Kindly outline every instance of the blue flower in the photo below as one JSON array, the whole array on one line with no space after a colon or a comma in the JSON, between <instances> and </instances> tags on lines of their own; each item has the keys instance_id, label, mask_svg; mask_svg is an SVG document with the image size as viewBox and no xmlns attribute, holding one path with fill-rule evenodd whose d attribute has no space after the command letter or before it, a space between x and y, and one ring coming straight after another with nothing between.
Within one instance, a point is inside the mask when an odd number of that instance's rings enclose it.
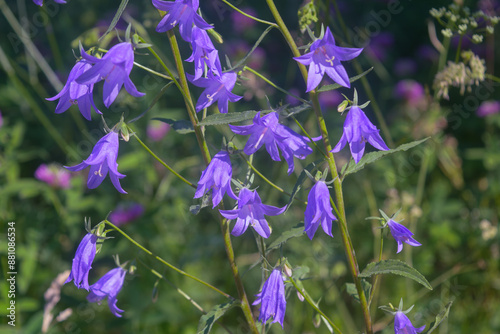
<instances>
[{"instance_id":1,"label":"blue flower","mask_svg":"<svg viewBox=\"0 0 500 334\"><path fill-rule=\"evenodd\" d=\"M421 246L421 244L412 237L414 235L411 231L401 224L398 223L391 219L387 223L390 229L392 235L398 244L398 249L397 253L401 252L403 248L403 242L404 242L412 246Z\"/></svg>"},{"instance_id":2,"label":"blue flower","mask_svg":"<svg viewBox=\"0 0 500 334\"><path fill-rule=\"evenodd\" d=\"M349 48L339 47L335 45L335 40L328 26L326 30L324 37L313 42L310 47L310 52L298 57L294 57L295 60L305 65L310 65L309 67L306 93L316 88L320 83L325 73L335 82L345 87L350 87L349 78L341 62L351 60L356 57L362 52L363 48Z\"/></svg>"},{"instance_id":3,"label":"blue flower","mask_svg":"<svg viewBox=\"0 0 500 334\"><path fill-rule=\"evenodd\" d=\"M280 208L268 205L262 204L261 199L256 190L252 191L246 188L242 188L239 194L237 209L231 210L219 210L222 216L230 220L235 219L237 220L231 234L235 236L241 236L246 230L250 224L258 234L265 238L269 237L271 232L268 224L264 216L265 215L270 215L275 216L284 212L287 206Z\"/></svg>"},{"instance_id":4,"label":"blue flower","mask_svg":"<svg viewBox=\"0 0 500 334\"><path fill-rule=\"evenodd\" d=\"M108 297L108 304L109 308L113 314L117 317L123 316L119 313L125 312L116 306L117 300L116 298L122 287L124 282L126 271L120 267L111 270L98 280L97 282L90 286L90 292L86 299L90 302L99 302Z\"/></svg>"},{"instance_id":5,"label":"blue flower","mask_svg":"<svg viewBox=\"0 0 500 334\"><path fill-rule=\"evenodd\" d=\"M221 65L218 53L210 39L206 31L199 28L195 26L192 33L193 38L191 43L193 51L190 57L186 61L190 62L194 62L195 72L193 80L196 80L200 78L204 72L205 66L217 76L221 76L222 72Z\"/></svg>"},{"instance_id":6,"label":"blue flower","mask_svg":"<svg viewBox=\"0 0 500 334\"><path fill-rule=\"evenodd\" d=\"M82 240L79 245L75 254L72 264L72 269L70 274L68 278L65 282L65 284L74 280L74 283L77 288L85 288L88 292L89 288L88 277L91 266L96 254L96 248L97 236L89 232Z\"/></svg>"},{"instance_id":7,"label":"blue flower","mask_svg":"<svg viewBox=\"0 0 500 334\"><path fill-rule=\"evenodd\" d=\"M330 203L330 196L328 188L324 181L319 180L311 189L309 193L308 198L304 221L305 225L305 231L310 239L312 240L320 224L326 234L333 237L332 232L332 220L336 220L336 218L332 212L332 207Z\"/></svg>"},{"instance_id":8,"label":"blue flower","mask_svg":"<svg viewBox=\"0 0 500 334\"><path fill-rule=\"evenodd\" d=\"M362 110L357 106L352 106L348 112L343 127L344 131L338 143L330 152L338 153L349 141L350 150L355 162L358 163L364 154L365 146L367 141L374 147L380 150L389 150L379 133L379 130L370 121Z\"/></svg>"},{"instance_id":9,"label":"blue flower","mask_svg":"<svg viewBox=\"0 0 500 334\"><path fill-rule=\"evenodd\" d=\"M131 80L129 76L133 67L134 57L134 53L132 44L128 42L124 42L113 46L102 58L98 58L88 55L82 48L81 53L83 58L89 62L95 65L76 78L77 84L85 85L94 84L104 79L103 94L104 105L108 108L114 102L123 85L129 94L135 97L140 97L146 94L139 92Z\"/></svg>"},{"instance_id":10,"label":"blue flower","mask_svg":"<svg viewBox=\"0 0 500 334\"><path fill-rule=\"evenodd\" d=\"M210 29L214 28L205 21L196 13L199 7L199 0L176 0L176 2L156 0L152 0L153 6L160 10L168 12L161 20L156 29L157 32L165 32L173 28L177 25L179 25L179 29L181 36L185 41L190 42L192 41L192 35L193 25L194 25L201 29Z\"/></svg>"},{"instance_id":11,"label":"blue flower","mask_svg":"<svg viewBox=\"0 0 500 334\"><path fill-rule=\"evenodd\" d=\"M194 198L199 198L212 189L212 195L213 209L221 202L223 195L227 192L230 197L236 200L238 198L232 190L231 185L232 171L230 158L228 151L219 151L213 158L207 167L202 173L201 177L198 183L197 189Z\"/></svg>"},{"instance_id":12,"label":"blue flower","mask_svg":"<svg viewBox=\"0 0 500 334\"><path fill-rule=\"evenodd\" d=\"M260 313L258 320L265 324L270 317L274 317L272 323L279 322L283 328L283 325L286 308L285 288L282 275L279 269L274 269L264 284L260 293L256 295L258 297L253 304L254 305L261 303Z\"/></svg>"},{"instance_id":13,"label":"blue flower","mask_svg":"<svg viewBox=\"0 0 500 334\"><path fill-rule=\"evenodd\" d=\"M230 91L233 89L237 79L237 74L233 72L222 73L222 75L216 77L210 70L206 78L202 77L196 80L192 75L187 74L188 79L196 86L205 88L205 89L197 101L196 110L198 112L218 101L218 107L221 113L228 113L228 101L235 102L239 101L242 97L234 94Z\"/></svg>"},{"instance_id":14,"label":"blue flower","mask_svg":"<svg viewBox=\"0 0 500 334\"><path fill-rule=\"evenodd\" d=\"M116 163L118 153L119 143L118 133L111 131L97 142L88 158L78 165L71 167L64 166L69 170L74 171L79 171L84 169L90 165L90 170L87 185L89 189L94 189L100 185L108 173L109 172L111 180L115 188L120 192L126 194L126 193L121 186L119 179L126 176L117 171L118 164Z\"/></svg>"},{"instance_id":15,"label":"blue flower","mask_svg":"<svg viewBox=\"0 0 500 334\"><path fill-rule=\"evenodd\" d=\"M422 332L425 328L425 325L421 327L417 328L414 327L409 319L404 313L403 311L399 310L398 310L395 315L394 324L394 330L395 334L414 334Z\"/></svg>"},{"instance_id":16,"label":"blue flower","mask_svg":"<svg viewBox=\"0 0 500 334\"><path fill-rule=\"evenodd\" d=\"M65 112L70 107L73 105L77 105L81 113L87 120L91 120L91 105L98 114L102 114L97 108L94 103L93 96L93 83L81 85L74 80L93 66L86 60L82 59L81 61L77 62L70 72L67 82L61 91L56 96L45 99L49 101L59 100L55 110L57 114Z\"/></svg>"}]
</instances>

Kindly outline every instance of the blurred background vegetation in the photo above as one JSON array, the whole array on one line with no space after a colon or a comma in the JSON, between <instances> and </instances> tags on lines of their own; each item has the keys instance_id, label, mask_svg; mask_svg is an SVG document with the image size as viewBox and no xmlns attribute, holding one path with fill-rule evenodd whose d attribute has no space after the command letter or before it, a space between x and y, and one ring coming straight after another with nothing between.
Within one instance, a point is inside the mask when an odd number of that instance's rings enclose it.
<instances>
[{"instance_id":1,"label":"blurred background vegetation","mask_svg":"<svg viewBox=\"0 0 500 334\"><path fill-rule=\"evenodd\" d=\"M383 276L373 305L397 304L402 296L406 307L416 304L410 316L415 326L428 325L449 301L454 301L449 318L439 327L439 333L500 333L500 293L498 220L500 201L500 114L493 112L486 115L476 113L483 102L499 99L498 82L488 79L461 95L458 88L450 88L450 100L437 99L432 84L439 67L439 53L430 41L434 23L437 39L442 40L441 27L429 14L429 9L450 5L449 1L337 1L338 8L355 42L349 46L332 0L316 1L319 21L310 26L318 32L322 23L331 27L339 45L365 48L358 60L362 69L375 68L366 78L389 129L391 140L382 132L390 147L431 136L425 144L367 167L344 181L348 220L360 267L377 258L380 231L365 217L378 215L378 208L390 214L402 208L399 216L424 246L396 254L396 242L386 238L384 256L406 261L423 273L435 288L431 292L402 277ZM41 333L46 292L58 274L69 269L77 246L84 234L84 218L91 219L94 225L108 216L139 242L173 264L236 296L215 211L205 208L196 216L189 212L194 191L177 180L134 141L120 142L119 171L128 176L121 182L128 195L119 194L107 179L95 190L86 189L86 173L54 176L62 165L74 165L87 157L96 141L104 134L102 121L94 112L92 123L83 119L75 106L60 116L54 114L56 103L44 100L58 93L74 63L79 40L87 50L108 27L117 9L118 1L72 0L61 6L49 0L41 8L26 0L1 0L0 139L0 250L3 275L6 271L6 221L16 221L17 251L17 327L11 328L3 316L0 331L23 333ZM85 292L65 284L52 314L71 308L72 314L63 321L53 320L48 333L195 333L201 313L175 289L179 287L206 310L225 301L204 287L162 267L115 233L115 239L106 240L89 276L92 283L114 266L111 255L119 253L121 261L134 260L139 268L134 276L127 276L125 285L118 297L118 306L126 311L123 318L115 318L104 305L88 304ZM305 235L285 243L282 252L294 266L310 269L303 284L323 309L349 334L363 330L360 308L345 291L345 283L351 282L336 224L333 239L319 232L312 243ZM203 168L194 135L175 132L153 118L188 119L181 96L173 86L133 128L148 146L192 182L196 182ZM225 67L224 54L234 63L246 54L266 27L250 23L218 0L200 1L204 16L224 38L224 44L216 44ZM277 30L269 32L248 63L282 87L304 97L305 86L287 46ZM135 66L131 75L139 90L149 94L139 100L123 93L108 111L102 104L102 85L96 85L94 97L110 128L124 116L128 121L145 111L165 82ZM130 22L141 36L152 43L166 61L173 62L166 36L153 31L160 18L149 0L131 0L116 29L123 31ZM245 71L234 92L245 97L240 103L230 105L230 111L268 109L266 96L272 106L295 102ZM252 235L248 233L232 241L249 296L258 292L261 282L260 270L250 267L260 258ZM315 327L316 313L290 289L284 331L291 333L327 332L325 326ZM352 98L352 90L341 89L320 95L332 142L340 139L343 120L336 111L343 93ZM465 38L460 48L471 49L485 61L487 74L498 75L498 30L477 46ZM267 154L256 154L255 161L266 176L290 192L299 174L287 177L285 163L270 163ZM281 13L301 46L309 42L307 34L300 33L297 13L301 1L277 1ZM10 10L29 33L29 38L57 79L49 81L39 59L34 59L6 16ZM304 205L297 202L285 216L270 218L274 237L303 221ZM289 198L255 178L264 203L283 207ZM264 1L236 1L239 7L263 19L273 20ZM212 153L218 152L223 136L230 137L227 127L211 127L206 130ZM235 308L224 316L223 322L234 333L244 333L244 317ZM392 330L392 319L373 307L372 314L376 329L389 334ZM480 8L499 16L498 1L463 1L474 11ZM136 62L161 71L154 59L139 49ZM4 293L8 284L2 278L0 311L3 315L9 302ZM248 167L236 157L233 161L234 175L244 175ZM303 112L298 118L315 135L313 118ZM362 102L368 100L367 87L359 81L355 84ZM448 60L453 60L459 42L452 38ZM338 155L339 167L349 161L347 148ZM110 47L119 41L113 33L100 46ZM155 269L169 280L159 281L149 270ZM190 56L189 45L182 43L182 58ZM345 63L350 76L357 74L353 63ZM374 122L373 102L365 111ZM245 141L234 137L235 144L242 149ZM271 264L281 255L277 251L270 256ZM315 158L295 162L304 167ZM305 199L310 184L298 196ZM42 164L54 164L44 169L35 174ZM276 324L271 332L282 332ZM225 332L218 324L214 331Z\"/></svg>"}]
</instances>

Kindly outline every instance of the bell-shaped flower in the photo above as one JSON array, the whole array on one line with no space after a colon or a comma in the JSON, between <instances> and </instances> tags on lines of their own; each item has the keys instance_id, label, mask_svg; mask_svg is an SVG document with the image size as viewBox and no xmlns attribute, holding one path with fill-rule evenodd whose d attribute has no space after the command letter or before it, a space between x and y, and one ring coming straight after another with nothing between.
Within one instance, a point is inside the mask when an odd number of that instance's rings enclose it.
<instances>
[{"instance_id":1,"label":"bell-shaped flower","mask_svg":"<svg viewBox=\"0 0 500 334\"><path fill-rule=\"evenodd\" d=\"M398 246L397 254L401 252L403 248L403 242L404 242L412 246L420 246L422 245L411 236L415 235L407 228L401 224L398 223L391 219L386 223L389 227L391 234L397 242Z\"/></svg>"},{"instance_id":2,"label":"bell-shaped flower","mask_svg":"<svg viewBox=\"0 0 500 334\"><path fill-rule=\"evenodd\" d=\"M90 302L99 302L108 297L108 304L109 308L113 314L117 317L123 316L119 313L125 312L116 306L117 300L117 296L123 285L126 271L120 267L118 267L113 269L108 272L95 283L90 286L90 292L86 299Z\"/></svg>"},{"instance_id":3,"label":"bell-shaped flower","mask_svg":"<svg viewBox=\"0 0 500 334\"><path fill-rule=\"evenodd\" d=\"M237 78L237 74L233 72L222 73L222 75L217 77L209 70L207 78L202 77L198 79L194 79L192 75L187 74L188 79L196 86L205 88L205 89L197 101L196 110L198 112L218 101L218 107L221 113L228 113L228 102L238 102L243 97L234 94L231 92L235 85Z\"/></svg>"},{"instance_id":4,"label":"bell-shaped flower","mask_svg":"<svg viewBox=\"0 0 500 334\"><path fill-rule=\"evenodd\" d=\"M422 332L425 328L426 327L425 325L421 327L417 328L414 327L409 319L404 313L404 312L399 310L395 313L394 324L394 330L395 334L414 334Z\"/></svg>"},{"instance_id":5,"label":"bell-shaped flower","mask_svg":"<svg viewBox=\"0 0 500 334\"><path fill-rule=\"evenodd\" d=\"M311 44L309 53L293 58L298 62L309 66L306 93L316 88L320 83L325 73L335 82L342 86L350 88L349 78L345 69L341 62L351 60L356 57L362 52L363 48L347 48L336 46L333 36L328 26L322 39L318 39Z\"/></svg>"},{"instance_id":6,"label":"bell-shaped flower","mask_svg":"<svg viewBox=\"0 0 500 334\"><path fill-rule=\"evenodd\" d=\"M265 324L269 318L273 317L273 323L279 322L283 328L283 325L286 308L285 288L283 278L280 269L274 269L264 284L260 293L256 295L258 297L253 304L254 305L261 303L260 313L258 320Z\"/></svg>"},{"instance_id":7,"label":"bell-shaped flower","mask_svg":"<svg viewBox=\"0 0 500 334\"><path fill-rule=\"evenodd\" d=\"M305 231L310 239L312 240L320 224L326 234L333 237L332 232L332 220L336 220L336 218L332 212L332 207L330 201L330 196L328 188L325 182L319 179L311 189L308 196L307 205L305 212L304 225L305 223Z\"/></svg>"},{"instance_id":8,"label":"bell-shaped flower","mask_svg":"<svg viewBox=\"0 0 500 334\"><path fill-rule=\"evenodd\" d=\"M206 31L194 26L192 34L193 38L191 43L193 51L190 57L185 61L194 62L195 72L193 80L197 80L203 75L206 65L209 71L210 71L217 76L221 76L222 72L221 65L217 50L215 48Z\"/></svg>"},{"instance_id":9,"label":"bell-shaped flower","mask_svg":"<svg viewBox=\"0 0 500 334\"><path fill-rule=\"evenodd\" d=\"M118 164L116 163L119 146L119 140L118 133L111 131L97 142L88 158L78 165L71 167L64 167L69 170L74 171L79 171L84 169L90 165L90 170L87 185L89 189L94 189L100 185L108 173L109 172L111 181L116 189L120 192L126 194L126 192L121 187L119 179L126 176L117 171Z\"/></svg>"},{"instance_id":10,"label":"bell-shaped flower","mask_svg":"<svg viewBox=\"0 0 500 334\"><path fill-rule=\"evenodd\" d=\"M182 38L187 42L191 42L193 37L192 36L193 25L194 25L201 29L212 29L213 27L206 22L203 18L196 13L199 7L199 0L175 0L175 2L170 1L152 0L153 6L160 10L167 12L158 25L156 29L157 32L165 32L173 28L177 25L179 25L179 30Z\"/></svg>"},{"instance_id":11,"label":"bell-shaped flower","mask_svg":"<svg viewBox=\"0 0 500 334\"><path fill-rule=\"evenodd\" d=\"M69 276L65 282L65 284L74 280L74 283L77 288L85 288L88 292L89 288L88 277L91 266L96 254L96 243L98 238L95 234L89 233L82 239L79 245L76 252L72 263L72 267L71 272Z\"/></svg>"},{"instance_id":12,"label":"bell-shaped flower","mask_svg":"<svg viewBox=\"0 0 500 334\"><path fill-rule=\"evenodd\" d=\"M271 158L275 161L281 161L278 149L279 148L288 164L288 174L292 173L294 169L294 157L303 159L314 151L308 146L309 138L299 135L289 128L279 123L279 117L277 112L272 112L260 118L260 111L254 117L252 125L236 126L230 125L231 130L235 133L241 135L250 135L244 148L245 154L249 155L253 154L264 145Z\"/></svg>"},{"instance_id":13,"label":"bell-shaped flower","mask_svg":"<svg viewBox=\"0 0 500 334\"><path fill-rule=\"evenodd\" d=\"M139 92L134 84L129 77L133 66L134 58L134 53L132 44L128 42L124 42L113 46L102 58L98 58L88 55L82 48L81 53L83 58L94 65L94 66L76 78L77 84L85 85L94 84L104 79L103 92L103 99L104 103L107 108L114 102L123 85L129 94L135 97L140 97L146 94Z\"/></svg>"},{"instance_id":14,"label":"bell-shaped flower","mask_svg":"<svg viewBox=\"0 0 500 334\"><path fill-rule=\"evenodd\" d=\"M93 96L93 83L87 84L80 84L75 81L80 75L92 68L92 64L83 59L77 62L70 72L67 82L61 91L56 96L45 99L49 101L59 100L55 110L57 114L65 112L71 105L78 105L80 112L87 120L91 120L91 106L98 114L102 114L97 108L94 103Z\"/></svg>"},{"instance_id":15,"label":"bell-shaped flower","mask_svg":"<svg viewBox=\"0 0 500 334\"><path fill-rule=\"evenodd\" d=\"M269 226L264 216L264 215L273 216L277 216L285 211L286 207L280 208L268 205L262 204L261 199L256 190L252 191L246 188L242 188L239 194L237 209L231 210L219 210L222 216L231 220L236 219L236 222L231 234L235 236L240 236L247 230L248 226L252 226L258 234L265 238L269 238L271 231Z\"/></svg>"},{"instance_id":16,"label":"bell-shaped flower","mask_svg":"<svg viewBox=\"0 0 500 334\"><path fill-rule=\"evenodd\" d=\"M366 142L370 143L374 147L380 150L389 150L389 149L381 137L378 130L374 124L373 125L363 111L357 106L352 106L348 112L343 127L344 131L338 143L330 152L338 153L347 143L349 143L352 156L354 160L357 164L363 156Z\"/></svg>"},{"instance_id":17,"label":"bell-shaped flower","mask_svg":"<svg viewBox=\"0 0 500 334\"><path fill-rule=\"evenodd\" d=\"M231 187L232 169L229 154L227 151L221 150L213 158L207 167L202 173L201 177L198 183L197 189L194 198L199 198L212 189L212 198L213 208L215 208L221 201L226 192L232 198L236 200L238 198L234 193Z\"/></svg>"}]
</instances>

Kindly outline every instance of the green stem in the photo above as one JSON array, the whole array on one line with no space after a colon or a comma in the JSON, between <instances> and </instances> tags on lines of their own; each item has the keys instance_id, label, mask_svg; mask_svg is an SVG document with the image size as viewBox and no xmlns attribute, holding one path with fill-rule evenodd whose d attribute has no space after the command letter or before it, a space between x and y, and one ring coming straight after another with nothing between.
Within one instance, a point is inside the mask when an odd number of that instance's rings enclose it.
<instances>
[{"instance_id":1,"label":"green stem","mask_svg":"<svg viewBox=\"0 0 500 334\"><path fill-rule=\"evenodd\" d=\"M130 132L132 132L134 136L141 146L151 155L166 168L173 174L181 180L190 186L194 188L198 187L192 183L179 174L160 158L140 139L131 127L127 125L127 129L128 128Z\"/></svg>"},{"instance_id":2,"label":"green stem","mask_svg":"<svg viewBox=\"0 0 500 334\"><path fill-rule=\"evenodd\" d=\"M355 283L362 308L366 329L368 334L373 334L370 313L365 293L362 287L359 275L359 268L347 227L342 187L341 181L338 177L337 169L329 140L326 124L322 114L317 92L314 90L310 92L310 96L313 103L313 107L323 140L324 145L328 156L328 163L332 177L334 180L334 186L337 202L337 206L339 215L338 219L341 235L351 274ZM292 52L295 57L301 56L293 38L281 17L281 16L275 5L273 0L266 0L267 4ZM307 70L305 66L299 63L299 68L306 83L307 81Z\"/></svg>"},{"instance_id":3,"label":"green stem","mask_svg":"<svg viewBox=\"0 0 500 334\"><path fill-rule=\"evenodd\" d=\"M462 46L463 35L460 35L458 44L455 56L455 63L459 63L458 62L460 58L461 44Z\"/></svg>"},{"instance_id":4,"label":"green stem","mask_svg":"<svg viewBox=\"0 0 500 334\"><path fill-rule=\"evenodd\" d=\"M337 333L342 334L342 331L337 327L333 321L328 318L325 313L321 311L311 298L304 290L300 288L292 277L288 277L293 285L296 289L304 298L311 306L314 310L320 314L333 328Z\"/></svg>"},{"instance_id":5,"label":"green stem","mask_svg":"<svg viewBox=\"0 0 500 334\"><path fill-rule=\"evenodd\" d=\"M255 17L251 15L244 12L233 5L226 0L221 0L230 7L238 12L243 15L258 22L266 24L277 28L277 26L275 23L263 20Z\"/></svg>"},{"instance_id":6,"label":"green stem","mask_svg":"<svg viewBox=\"0 0 500 334\"><path fill-rule=\"evenodd\" d=\"M121 234L128 240L133 244L149 255L153 257L160 262L166 266L184 276L196 281L205 286L222 295L227 298L234 299L233 297L208 283L196 277L191 275L176 267L172 265L143 246L137 242L122 230L116 226L112 223L104 219L104 223L108 225Z\"/></svg>"}]
</instances>

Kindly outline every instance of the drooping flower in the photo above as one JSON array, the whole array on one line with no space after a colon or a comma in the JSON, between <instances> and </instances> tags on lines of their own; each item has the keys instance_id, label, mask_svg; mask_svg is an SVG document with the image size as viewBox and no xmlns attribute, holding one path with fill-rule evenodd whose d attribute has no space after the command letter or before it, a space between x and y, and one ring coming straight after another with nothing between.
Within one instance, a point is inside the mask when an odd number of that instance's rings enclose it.
<instances>
[{"instance_id":1,"label":"drooping flower","mask_svg":"<svg viewBox=\"0 0 500 334\"><path fill-rule=\"evenodd\" d=\"M179 25L179 30L182 38L187 42L192 42L192 35L193 25L194 25L201 29L212 29L213 27L206 22L203 18L196 13L199 7L199 0L175 0L175 2L170 1L152 0L153 6L160 10L167 12L158 25L156 29L157 32L165 32L173 28L177 25Z\"/></svg>"},{"instance_id":2,"label":"drooping flower","mask_svg":"<svg viewBox=\"0 0 500 334\"><path fill-rule=\"evenodd\" d=\"M78 77L93 67L85 58L77 62L70 72L67 82L61 91L56 96L45 99L49 101L59 100L55 110L55 114L63 113L73 105L77 105L81 113L87 120L91 120L91 106L98 114L102 114L95 105L93 98L93 83L87 84L80 84L75 81Z\"/></svg>"},{"instance_id":3,"label":"drooping flower","mask_svg":"<svg viewBox=\"0 0 500 334\"><path fill-rule=\"evenodd\" d=\"M122 287L126 273L126 270L122 269L120 266L111 270L98 280L97 282L90 286L90 292L86 299L90 302L99 302L108 297L108 304L109 308L113 314L117 317L123 316L119 313L125 312L116 306L117 300L116 298Z\"/></svg>"},{"instance_id":4,"label":"drooping flower","mask_svg":"<svg viewBox=\"0 0 500 334\"><path fill-rule=\"evenodd\" d=\"M421 246L421 244L412 237L414 235L411 231L401 224L398 223L391 219L387 223L390 229L391 234L397 242L398 246L398 250L397 253L401 252L403 248L403 242L404 242L412 246Z\"/></svg>"},{"instance_id":5,"label":"drooping flower","mask_svg":"<svg viewBox=\"0 0 500 334\"><path fill-rule=\"evenodd\" d=\"M217 51L209 37L206 31L199 28L195 26L192 33L193 38L191 43L193 51L190 57L185 61L190 62L194 62L195 72L193 80L199 79L203 74L206 65L210 71L217 76L221 76L222 72L220 60Z\"/></svg>"},{"instance_id":6,"label":"drooping flower","mask_svg":"<svg viewBox=\"0 0 500 334\"><path fill-rule=\"evenodd\" d=\"M414 327L409 319L404 313L403 311L399 310L398 310L395 315L394 324L394 328L395 334L414 334L422 332L425 328L426 327L425 325L421 327L417 328Z\"/></svg>"},{"instance_id":7,"label":"drooping flower","mask_svg":"<svg viewBox=\"0 0 500 334\"><path fill-rule=\"evenodd\" d=\"M256 295L257 298L253 304L254 305L261 303L260 313L258 320L265 324L269 318L273 317L273 323L279 322L283 328L283 325L286 308L285 288L282 275L280 269L274 269L264 284L260 293Z\"/></svg>"},{"instance_id":8,"label":"drooping flower","mask_svg":"<svg viewBox=\"0 0 500 334\"><path fill-rule=\"evenodd\" d=\"M130 203L126 204L121 204L116 207L116 209L109 214L109 221L115 225L120 226L128 223L140 217L144 213L144 208L141 204L137 203Z\"/></svg>"},{"instance_id":9,"label":"drooping flower","mask_svg":"<svg viewBox=\"0 0 500 334\"><path fill-rule=\"evenodd\" d=\"M61 188L66 189L70 187L71 174L66 170L59 165L55 164L51 164L47 165L42 163L36 170L34 175L37 179L46 183L52 187L57 188Z\"/></svg>"},{"instance_id":10,"label":"drooping flower","mask_svg":"<svg viewBox=\"0 0 500 334\"><path fill-rule=\"evenodd\" d=\"M367 141L374 147L380 150L389 150L379 133L379 130L370 121L362 110L357 106L352 106L347 115L343 127L344 131L342 136L336 146L330 152L338 153L349 141L350 150L355 162L358 163L364 154L365 146Z\"/></svg>"},{"instance_id":11,"label":"drooping flower","mask_svg":"<svg viewBox=\"0 0 500 334\"><path fill-rule=\"evenodd\" d=\"M349 78L345 69L341 62L351 60L358 56L362 52L363 48L347 48L336 46L333 35L328 27L323 38L313 42L310 47L310 52L298 57L293 58L304 65L309 65L307 88L306 92L313 90L319 85L325 73L335 82L345 87L350 88Z\"/></svg>"},{"instance_id":12,"label":"drooping flower","mask_svg":"<svg viewBox=\"0 0 500 334\"><path fill-rule=\"evenodd\" d=\"M79 288L85 288L88 292L89 288L88 277L91 266L96 254L96 248L97 236L89 232L82 240L79 245L75 254L72 264L72 269L70 274L68 278L65 282L65 284L73 280L76 287Z\"/></svg>"},{"instance_id":13,"label":"drooping flower","mask_svg":"<svg viewBox=\"0 0 500 334\"><path fill-rule=\"evenodd\" d=\"M43 6L43 0L33 0L34 3L39 6ZM53 1L59 4L66 4L66 1L64 0L55 0Z\"/></svg>"},{"instance_id":14,"label":"drooping flower","mask_svg":"<svg viewBox=\"0 0 500 334\"><path fill-rule=\"evenodd\" d=\"M229 154L227 151L222 150L215 155L206 169L202 172L194 198L199 198L212 189L212 197L213 209L221 202L223 197L226 192L232 198L236 200L238 198L234 193L231 187L232 169Z\"/></svg>"},{"instance_id":15,"label":"drooping flower","mask_svg":"<svg viewBox=\"0 0 500 334\"><path fill-rule=\"evenodd\" d=\"M235 102L239 101L242 97L234 94L230 91L233 89L237 79L237 74L233 72L222 73L222 75L217 77L209 70L207 78L202 77L195 80L193 76L187 74L188 79L196 86L205 88L205 89L197 101L196 110L198 112L218 101L218 107L221 113L228 113L228 101Z\"/></svg>"},{"instance_id":16,"label":"drooping flower","mask_svg":"<svg viewBox=\"0 0 500 334\"><path fill-rule=\"evenodd\" d=\"M336 218L332 212L332 207L330 203L330 197L328 188L325 182L319 179L309 192L304 221L305 227L305 231L310 239L312 240L320 224L326 234L333 237L332 232L332 220L336 220Z\"/></svg>"},{"instance_id":17,"label":"drooping flower","mask_svg":"<svg viewBox=\"0 0 500 334\"><path fill-rule=\"evenodd\" d=\"M121 186L119 179L126 176L117 171L118 164L116 163L119 146L119 142L118 133L111 131L97 142L88 158L78 165L71 167L64 167L69 170L74 171L79 171L84 169L90 165L90 170L87 185L89 189L94 189L100 185L108 173L109 169L110 178L115 188L120 192L126 194L126 193Z\"/></svg>"},{"instance_id":18,"label":"drooping flower","mask_svg":"<svg viewBox=\"0 0 500 334\"><path fill-rule=\"evenodd\" d=\"M134 53L132 44L128 42L124 42L113 46L102 58L98 58L88 55L82 48L81 52L82 58L95 65L76 78L76 82L81 85L85 85L94 84L104 79L103 94L104 105L108 108L114 102L123 85L129 94L135 97L140 97L146 94L139 92L129 76L133 67L134 57Z\"/></svg>"},{"instance_id":19,"label":"drooping flower","mask_svg":"<svg viewBox=\"0 0 500 334\"><path fill-rule=\"evenodd\" d=\"M273 216L277 216L285 211L286 207L280 208L268 205L262 204L261 199L256 190L252 191L246 188L242 188L239 194L238 201L238 205L237 209L231 210L219 210L222 216L231 220L236 219L236 222L231 234L235 236L241 236L246 230L250 224L258 234L265 238L269 238L271 231L264 215Z\"/></svg>"},{"instance_id":20,"label":"drooping flower","mask_svg":"<svg viewBox=\"0 0 500 334\"><path fill-rule=\"evenodd\" d=\"M274 161L281 161L278 149L279 148L289 167L288 174L292 173L294 169L294 157L301 159L305 159L305 157L314 151L308 146L309 138L299 135L289 128L279 123L279 117L277 112L272 112L260 118L260 111L254 117L252 125L236 126L230 125L231 130L235 133L241 135L251 135L244 148L245 154L249 155L253 154L265 144L266 150Z\"/></svg>"}]
</instances>

